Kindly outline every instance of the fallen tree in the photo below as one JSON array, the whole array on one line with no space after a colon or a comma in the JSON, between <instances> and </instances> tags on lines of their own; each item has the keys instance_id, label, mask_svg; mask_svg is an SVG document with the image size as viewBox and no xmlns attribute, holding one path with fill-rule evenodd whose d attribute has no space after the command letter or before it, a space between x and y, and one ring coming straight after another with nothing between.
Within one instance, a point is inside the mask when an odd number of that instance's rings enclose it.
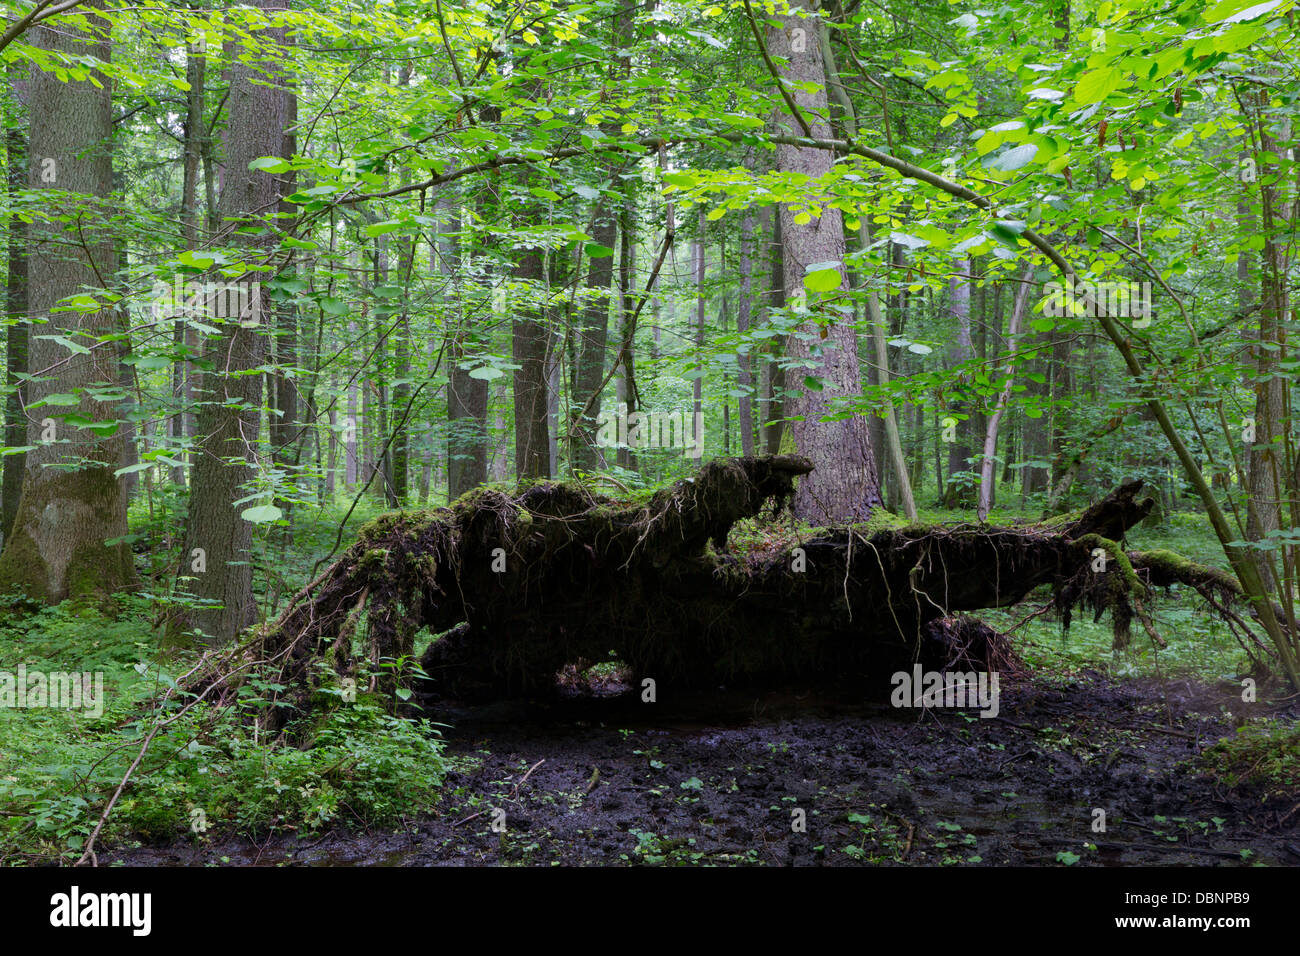
<instances>
[{"instance_id":1,"label":"fallen tree","mask_svg":"<svg viewBox=\"0 0 1300 956\"><path fill-rule=\"evenodd\" d=\"M928 670L1015 671L1019 665L1007 639L960 612L1013 605L1046 584L1066 622L1075 604L1114 612L1118 647L1135 615L1159 641L1142 602L1150 586L1184 583L1196 588L1259 648L1250 626L1231 606L1241 592L1233 578L1162 552L1125 552L1118 543L1154 506L1137 482L1126 483L1081 514L1016 528L978 525L830 528L794 545L739 555L727 551L734 523L769 510L777 517L811 464L798 456L720 459L642 502L618 502L573 483L539 483L514 494L482 488L444 509L387 514L366 525L343 556L296 596L278 618L229 651L212 657L190 684L228 701L246 675L259 666L276 689L265 719L277 726L358 678L392 697L422 629L438 634L419 662L428 678L415 691L426 700L517 695L553 688L557 672L569 664L619 660L633 676L681 686L776 682L827 675L850 675L887 694L889 675L918 663Z\"/></svg>"}]
</instances>

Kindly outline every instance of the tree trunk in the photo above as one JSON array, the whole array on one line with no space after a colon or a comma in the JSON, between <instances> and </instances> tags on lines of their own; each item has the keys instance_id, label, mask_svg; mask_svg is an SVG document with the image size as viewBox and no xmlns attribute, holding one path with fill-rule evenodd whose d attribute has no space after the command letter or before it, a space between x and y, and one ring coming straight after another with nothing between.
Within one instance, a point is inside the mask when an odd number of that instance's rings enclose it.
<instances>
[{"instance_id":1,"label":"tree trunk","mask_svg":"<svg viewBox=\"0 0 1300 956\"><path fill-rule=\"evenodd\" d=\"M187 96L187 110L183 130L183 172L181 198L181 219L183 240L187 250L197 250L199 243L197 190L203 144L207 136L205 120L205 97L206 57L192 45L187 50L186 79L190 86ZM174 347L186 358L173 364L173 396L179 409L169 420L171 439L179 445L194 434L195 420L193 412L195 371L192 362L198 356L199 334L179 315L175 320ZM186 483L186 468L177 465L172 472L172 479L179 487ZM191 457L187 454L174 456L179 460L187 460Z\"/></svg>"},{"instance_id":2,"label":"tree trunk","mask_svg":"<svg viewBox=\"0 0 1300 956\"><path fill-rule=\"evenodd\" d=\"M570 403L574 410L569 425L570 440L569 449L571 468L593 472L604 466L603 454L596 444L596 420L600 410L600 396L596 393L604 381L610 310L610 290L612 285L614 260L612 253L589 258L587 286L589 301L581 311L576 348L573 392ZM593 243L613 251L617 240L617 226L614 213L602 199L594 214Z\"/></svg>"},{"instance_id":3,"label":"tree trunk","mask_svg":"<svg viewBox=\"0 0 1300 956\"><path fill-rule=\"evenodd\" d=\"M243 320L227 318L210 352L226 360L203 377L197 427L201 451L194 466L181 574L190 580L193 595L214 604L190 610L172 625L172 640L180 641L183 626L194 627L215 643L227 642L256 620L256 610L252 588L253 524L241 516L249 504L233 504L246 496L245 486L254 476L263 394L262 375L244 373L262 366L268 353L265 332L271 313L268 297L250 295L250 314ZM284 188L274 175L248 168L257 157L278 155L284 146L283 118L288 115L284 91L264 79L279 74L279 53L263 52L260 63L231 57L224 152L227 171L219 202L220 218L232 241L247 243L251 260L267 255L271 238L244 239L232 233L239 223L257 222L276 211ZM284 43L284 28L257 31L266 51ZM263 13L279 8L279 0L250 0Z\"/></svg>"},{"instance_id":4,"label":"tree trunk","mask_svg":"<svg viewBox=\"0 0 1300 956\"><path fill-rule=\"evenodd\" d=\"M1026 267L1022 280L1017 289L1007 331L1006 347L1009 358L1003 372L1006 380L996 400L995 407L987 422L980 463L979 499L977 513L980 521L984 521L993 506L996 477L995 456L1000 423L1012 391L1015 367L1014 357L1019 340L1033 274L1032 267Z\"/></svg>"},{"instance_id":5,"label":"tree trunk","mask_svg":"<svg viewBox=\"0 0 1300 956\"><path fill-rule=\"evenodd\" d=\"M788 338L787 349L793 359L812 362L822 388L805 387L795 392L788 409L795 446L815 466L811 476L800 483L794 503L795 515L816 525L866 519L882 504L868 421L859 415L834 421L822 421L837 408L837 399L861 398L861 380L856 330L833 313L813 309L801 328L819 342L815 345L799 335ZM781 69L783 80L792 87L801 86L791 95L811 136L827 138L830 134L821 47L814 34L799 53L792 48L795 31L815 30L813 22L791 14L780 18L781 27L768 26L768 50L786 63ZM827 205L811 221L801 221L801 210L787 204L781 207L785 285L788 297L802 290L807 267L830 262L839 273L838 289L846 289L844 258L846 252L841 210ZM831 172L833 156L827 151L781 144L776 150L778 170L809 176L814 183ZM804 131L799 118L784 114L779 121L782 132L794 134ZM812 10L811 0L802 0L790 9Z\"/></svg>"},{"instance_id":6,"label":"tree trunk","mask_svg":"<svg viewBox=\"0 0 1300 956\"><path fill-rule=\"evenodd\" d=\"M760 426L762 433L764 452L769 455L778 455L784 428L784 395L785 371L777 362L777 355L774 350L779 347L775 340L769 339L774 344L766 350L760 404ZM769 287L765 313L784 308L786 304L783 248L780 215L771 210L765 210L765 215L770 217L772 238L768 247Z\"/></svg>"},{"instance_id":7,"label":"tree trunk","mask_svg":"<svg viewBox=\"0 0 1300 956\"><path fill-rule=\"evenodd\" d=\"M740 285L737 315L737 330L742 339L750 330L754 308L753 280L756 233L756 220L752 210L747 209L742 220L739 257ZM755 453L755 440L753 410L753 396L754 386L753 367L750 348L745 347L738 356L738 390L744 393L739 397L737 421L742 455L751 458Z\"/></svg>"},{"instance_id":8,"label":"tree trunk","mask_svg":"<svg viewBox=\"0 0 1300 956\"><path fill-rule=\"evenodd\" d=\"M10 323L6 328L6 384L4 445L15 448L27 445L26 391L19 378L28 372L28 266L27 253L28 229L21 217L12 216L9 223L7 256L6 311ZM0 483L0 551L10 537L21 494L26 463L26 452L2 457ZM16 190L24 188L28 177L26 134L22 125L16 123L7 131L8 183L11 199ZM10 75L17 77L17 66L10 66ZM18 91L15 87L10 93L17 99Z\"/></svg>"},{"instance_id":9,"label":"tree trunk","mask_svg":"<svg viewBox=\"0 0 1300 956\"><path fill-rule=\"evenodd\" d=\"M971 405L962 399L951 403L946 411L956 420L955 429L943 437L947 448L947 478L942 503L947 508L967 507L972 503L974 488L969 478L972 454L970 437L973 425L969 417ZM958 274L949 279L949 311L957 326L947 356L948 366L953 368L971 360L975 356L971 334L971 308L970 285L971 260L956 260L953 267ZM964 371L957 380L963 384L970 378Z\"/></svg>"},{"instance_id":10,"label":"tree trunk","mask_svg":"<svg viewBox=\"0 0 1300 956\"><path fill-rule=\"evenodd\" d=\"M512 302L512 359L520 367L514 373L515 451L516 477L521 480L549 477L548 383L546 373L549 333L541 318L541 310L531 304L519 305ZM521 250L519 260L513 271L514 279L522 280L517 299L536 297L543 278L543 252L536 248Z\"/></svg>"},{"instance_id":11,"label":"tree trunk","mask_svg":"<svg viewBox=\"0 0 1300 956\"><path fill-rule=\"evenodd\" d=\"M466 354L469 334L462 299L457 288L454 293L444 293L444 308L455 310L454 317L449 319L448 419L447 464L449 501L487 482L488 444L487 426L488 380L472 377L460 366ZM454 196L445 193L439 197L439 269L446 283L450 283L460 268L460 246L456 235L461 227Z\"/></svg>"},{"instance_id":12,"label":"tree trunk","mask_svg":"<svg viewBox=\"0 0 1300 956\"><path fill-rule=\"evenodd\" d=\"M32 70L28 187L46 191L49 207L61 210L69 220L60 224L30 226L28 305L32 319L88 346L94 337L118 331L118 310L107 306L91 312L51 312L64 298L102 288L116 276L116 250L110 234L108 200L112 185L111 154L112 116L109 78L96 72L94 80L61 82L52 72ZM11 533L0 556L0 590L23 590L31 600L48 605L70 598L103 602L135 583L132 553L125 544L104 545L127 534L126 502L114 471L120 466L124 444L120 431L106 438L62 420L72 410L48 405L31 416L27 444L37 446L28 454L22 492ZM94 401L81 391L94 383L113 382L118 379L118 351L111 346L76 355L43 335L30 338L28 360L33 376L27 396L33 405L54 393L79 394L74 413L94 423L118 419L115 403ZM89 33L63 23L56 29L37 27L31 35L38 48L75 57L89 54L107 63L110 57L109 23L96 12L104 8L101 0L83 6Z\"/></svg>"}]
</instances>

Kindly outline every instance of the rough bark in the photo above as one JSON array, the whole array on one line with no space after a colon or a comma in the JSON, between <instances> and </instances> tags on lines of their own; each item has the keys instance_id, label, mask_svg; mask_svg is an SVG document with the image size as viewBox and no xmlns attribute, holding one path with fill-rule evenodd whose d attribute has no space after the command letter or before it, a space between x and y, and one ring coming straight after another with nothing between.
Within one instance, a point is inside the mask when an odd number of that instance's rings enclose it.
<instances>
[{"instance_id":1,"label":"rough bark","mask_svg":"<svg viewBox=\"0 0 1300 956\"><path fill-rule=\"evenodd\" d=\"M20 377L28 371L28 302L27 225L19 216L13 216L8 225L6 300L6 389L3 444L10 447L21 447L27 445L26 396ZM9 538L17 512L26 464L26 452L6 456L2 459L0 483L0 549ZM24 127L16 123L7 133L8 187L11 196L26 185L28 176L26 134ZM17 77L17 67L10 66L10 75ZM16 81L13 95L17 96Z\"/></svg>"},{"instance_id":2,"label":"rough bark","mask_svg":"<svg viewBox=\"0 0 1300 956\"><path fill-rule=\"evenodd\" d=\"M800 330L808 335L790 335L786 346L792 359L813 362L821 389L798 388L786 408L796 448L815 465L811 479L800 484L793 510L798 517L819 524L867 519L882 502L867 418L859 415L832 421L822 420L837 409L837 400L861 397L861 381L856 330L833 313L811 314ZM791 94L801 116L785 113L777 120L781 133L798 134L807 122L810 136L825 138L830 136L824 68L816 21L799 16L795 11L811 11L811 0L803 0L779 19L781 26L768 26L768 50L781 65L782 81L800 87ZM799 222L801 211L787 204L780 209L786 295L802 291L807 267L821 263L838 263L841 289L847 289L843 261L846 252L841 211L827 204L809 222ZM810 177L809 200L816 204L815 181L831 172L833 157L828 151L782 144L776 150L778 171ZM798 52L794 48L795 30L803 31L807 38Z\"/></svg>"},{"instance_id":3,"label":"rough bark","mask_svg":"<svg viewBox=\"0 0 1300 956\"><path fill-rule=\"evenodd\" d=\"M26 398L32 405L55 393L79 395L77 406L49 406L29 412L26 444L36 446L27 456L23 487L11 534L0 557L0 590L21 590L32 600L47 605L69 598L103 602L136 582L131 552L124 543L106 547L104 541L127 535L126 500L114 472L123 458L121 431L105 438L63 420L72 412L94 423L118 418L116 403L94 401L82 391L88 386L118 382L118 349L100 347L79 355L43 336L57 330L87 348L94 337L118 330L118 310L108 307L88 312L52 312L67 296L104 289L116 276L116 250L109 231L107 199L111 191L111 80L96 72L97 86L88 80L61 82L52 72L32 71L28 187L47 191L49 208L58 209L69 221L30 226L28 305L33 323L48 323L47 330L30 338L28 361L33 375ZM89 54L107 63L110 57L109 28L98 2L86 4L88 34L74 27L38 28L31 34L37 46L74 57ZM46 438L47 425L54 429L53 441Z\"/></svg>"},{"instance_id":4,"label":"rough bark","mask_svg":"<svg viewBox=\"0 0 1300 956\"><path fill-rule=\"evenodd\" d=\"M269 296L262 296L248 317L224 319L221 332L210 344L210 353L223 359L202 378L197 426L201 450L194 467L181 569L183 586L208 605L193 608L173 621L170 640L183 643L185 629L198 628L213 643L227 642L256 619L252 587L253 525L240 515L250 504L234 505L246 496L245 485L253 476L263 397L262 375L240 373L262 366L267 356L266 328L270 317ZM275 176L248 166L257 157L277 155L285 143L279 121L285 116L284 89L265 81L279 72L273 53L268 61L233 58L229 70L228 119L224 144L226 175L219 202L220 218L226 231L275 212L284 189ZM259 237L249 242L250 259L257 260L269 239ZM283 42L283 29L258 31L263 40ZM277 0L255 0L254 5L267 13L277 7ZM198 571L192 557L201 549L205 571Z\"/></svg>"},{"instance_id":5,"label":"rough bark","mask_svg":"<svg viewBox=\"0 0 1300 956\"><path fill-rule=\"evenodd\" d=\"M448 422L447 464L449 501L487 482L488 435L487 429L488 381L470 376L468 370L460 367L469 350L469 331L459 295L444 294L445 308L454 310L449 333ZM450 283L459 268L459 245L456 235L461 228L452 197L448 195L439 198L440 235L438 242L439 270L445 282Z\"/></svg>"},{"instance_id":6,"label":"rough bark","mask_svg":"<svg viewBox=\"0 0 1300 956\"><path fill-rule=\"evenodd\" d=\"M514 372L515 456L516 476L521 479L549 477L549 449L547 360L550 337L539 308L531 304L520 305L513 305L512 360L521 367ZM519 251L519 260L513 270L514 279L522 281L518 298L535 296L543 277L543 256L540 249L530 248Z\"/></svg>"}]
</instances>

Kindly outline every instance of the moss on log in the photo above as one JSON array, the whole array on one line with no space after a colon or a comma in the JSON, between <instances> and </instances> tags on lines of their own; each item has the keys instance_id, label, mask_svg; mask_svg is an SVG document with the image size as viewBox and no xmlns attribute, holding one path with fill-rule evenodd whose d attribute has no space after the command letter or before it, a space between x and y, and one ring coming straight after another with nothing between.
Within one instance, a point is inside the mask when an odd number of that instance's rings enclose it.
<instances>
[{"instance_id":1,"label":"moss on log","mask_svg":"<svg viewBox=\"0 0 1300 956\"><path fill-rule=\"evenodd\" d=\"M717 460L643 502L619 502L572 483L541 482L512 495L496 489L478 489L444 509L384 515L362 528L354 544L272 622L201 672L193 683L223 698L237 690L231 670L268 666L283 690L267 718L275 725L310 708L322 691L380 669L381 661L410 658L420 629L439 635L420 660L428 679L416 690L427 702L441 695L478 698L553 690L556 675L567 664L618 659L634 674L681 686L783 682L806 677L849 675L887 687L888 675L920 662L926 669L1014 670L1018 665L1007 639L960 613L1015 604L1042 584L1066 592L1066 601L1097 600L1085 582L1093 547L1121 539L1153 506L1137 482L1127 483L1082 513L1041 525L822 529L797 546L736 556L726 549L733 524L767 510L777 516L812 465L796 455ZM1123 563L1124 587L1107 590L1112 607L1135 588L1198 574L1155 552ZM392 692L398 677L378 678L375 689Z\"/></svg>"}]
</instances>

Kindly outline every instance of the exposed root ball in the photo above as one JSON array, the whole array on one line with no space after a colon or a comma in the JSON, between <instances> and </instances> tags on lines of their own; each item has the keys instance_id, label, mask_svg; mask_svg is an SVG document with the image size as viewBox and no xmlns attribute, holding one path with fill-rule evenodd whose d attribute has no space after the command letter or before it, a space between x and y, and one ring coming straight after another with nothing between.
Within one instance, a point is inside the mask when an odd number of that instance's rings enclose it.
<instances>
[{"instance_id":1,"label":"exposed root ball","mask_svg":"<svg viewBox=\"0 0 1300 956\"><path fill-rule=\"evenodd\" d=\"M1094 542L1119 538L1151 508L1136 498L1141 483L1128 483L1079 516L1027 528L919 527L865 534L858 528L833 528L793 549L734 557L725 548L733 523L790 500L796 479L812 470L807 459L791 456L716 460L642 504L617 503L574 484L539 483L513 496L494 489L479 489L445 509L385 515L366 526L346 553L296 597L280 617L231 652L237 665L269 664L283 690L265 716L273 726L310 709L317 696L375 672L394 675L363 684L390 697L400 679L391 663L409 658L421 628L440 635L420 661L430 680L418 682L421 696L489 697L553 689L555 674L569 663L620 660L638 683L645 676L673 686L776 682L804 676L853 675L883 687L891 673L909 668L1016 671L1020 666L1005 638L957 612L1014 604L1039 585L1069 586L1087 566ZM230 655L214 662L194 683L222 698L238 689ZM1172 574L1168 562L1133 562L1151 577Z\"/></svg>"}]
</instances>

